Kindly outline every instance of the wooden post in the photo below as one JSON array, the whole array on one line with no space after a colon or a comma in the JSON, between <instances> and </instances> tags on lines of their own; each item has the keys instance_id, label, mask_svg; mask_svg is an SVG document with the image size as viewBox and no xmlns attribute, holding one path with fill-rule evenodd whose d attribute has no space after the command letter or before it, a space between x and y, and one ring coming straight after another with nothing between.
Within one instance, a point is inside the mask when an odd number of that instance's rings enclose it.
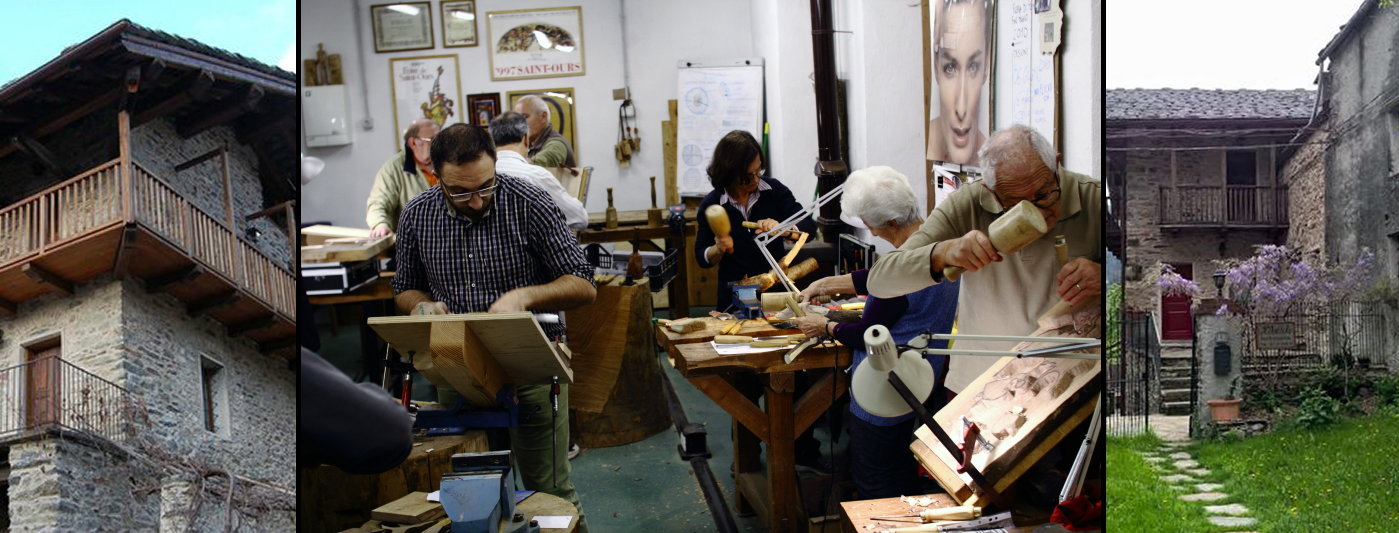
<instances>
[{"instance_id":1,"label":"wooden post","mask_svg":"<svg viewBox=\"0 0 1399 533\"><path fill-rule=\"evenodd\" d=\"M120 156L119 171L122 184L122 199L123 219L128 222L133 222L131 199L131 175L130 132L130 115L128 110L121 110L118 115L119 144Z\"/></svg>"},{"instance_id":2,"label":"wooden post","mask_svg":"<svg viewBox=\"0 0 1399 533\"><path fill-rule=\"evenodd\" d=\"M289 201L284 204L285 208L288 242L290 249L291 264L293 272L298 272L295 259L299 250L297 241L296 222L292 202Z\"/></svg>"},{"instance_id":3,"label":"wooden post","mask_svg":"<svg viewBox=\"0 0 1399 533\"><path fill-rule=\"evenodd\" d=\"M231 231L236 231L231 202L230 171L229 173L228 151L226 145L220 149L220 157L222 161L222 172L224 191L224 205L226 216L227 225Z\"/></svg>"},{"instance_id":4,"label":"wooden post","mask_svg":"<svg viewBox=\"0 0 1399 533\"><path fill-rule=\"evenodd\" d=\"M676 134L678 123L677 110L677 100L670 100L668 104L670 120L662 122L664 170L666 194L666 206L680 204L678 189L678 180L676 164L677 159Z\"/></svg>"}]
</instances>

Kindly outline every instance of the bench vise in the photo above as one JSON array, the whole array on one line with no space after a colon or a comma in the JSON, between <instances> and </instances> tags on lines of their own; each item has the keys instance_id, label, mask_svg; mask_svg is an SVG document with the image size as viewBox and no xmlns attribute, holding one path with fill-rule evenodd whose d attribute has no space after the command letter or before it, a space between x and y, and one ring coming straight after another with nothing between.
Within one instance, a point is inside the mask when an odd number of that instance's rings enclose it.
<instances>
[{"instance_id":1,"label":"bench vise","mask_svg":"<svg viewBox=\"0 0 1399 533\"><path fill-rule=\"evenodd\" d=\"M451 458L451 472L442 476L440 488L440 502L452 523L451 533L539 533L540 529L535 521L525 519L525 514L516 510L515 503L515 487L512 457L509 451L454 454Z\"/></svg>"},{"instance_id":2,"label":"bench vise","mask_svg":"<svg viewBox=\"0 0 1399 533\"><path fill-rule=\"evenodd\" d=\"M418 411L414 428L427 429L429 435L439 435L460 434L467 430L476 429L504 427L512 428L518 427L521 416L513 385L504 384L497 394L497 399L504 407L500 409L482 409L469 406L459 394L456 405L447 409L423 410ZM527 419L534 413L526 413L523 418Z\"/></svg>"}]
</instances>

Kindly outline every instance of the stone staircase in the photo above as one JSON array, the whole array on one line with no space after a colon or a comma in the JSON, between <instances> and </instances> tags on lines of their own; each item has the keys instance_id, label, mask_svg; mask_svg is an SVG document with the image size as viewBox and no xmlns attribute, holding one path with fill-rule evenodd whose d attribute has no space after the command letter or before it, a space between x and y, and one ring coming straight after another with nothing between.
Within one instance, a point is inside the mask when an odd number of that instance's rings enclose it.
<instances>
[{"instance_id":1,"label":"stone staircase","mask_svg":"<svg viewBox=\"0 0 1399 533\"><path fill-rule=\"evenodd\" d=\"M1190 341L1163 341L1161 345L1161 364L1157 379L1161 398L1161 413L1168 415L1190 415L1192 410L1190 405L1191 395L1191 371L1192 347Z\"/></svg>"}]
</instances>

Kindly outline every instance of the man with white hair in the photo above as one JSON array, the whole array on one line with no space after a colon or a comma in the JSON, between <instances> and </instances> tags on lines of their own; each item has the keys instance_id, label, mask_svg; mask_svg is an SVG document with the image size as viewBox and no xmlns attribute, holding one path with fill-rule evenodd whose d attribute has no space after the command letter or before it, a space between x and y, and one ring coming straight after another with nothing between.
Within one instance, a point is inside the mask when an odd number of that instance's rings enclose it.
<instances>
[{"instance_id":1,"label":"man with white hair","mask_svg":"<svg viewBox=\"0 0 1399 533\"><path fill-rule=\"evenodd\" d=\"M525 116L529 127L528 154L531 163L543 167L555 167L566 166L572 168L577 166L574 150L565 137L553 129L550 119L550 112L545 100L535 95L529 95L519 99L513 110Z\"/></svg>"},{"instance_id":2,"label":"man with white hair","mask_svg":"<svg viewBox=\"0 0 1399 533\"><path fill-rule=\"evenodd\" d=\"M1072 305L1098 298L1101 293L1102 230L1102 182L1087 176L1059 168L1057 154L1047 139L1026 125L1015 125L994 134L979 152L984 178L959 189L933 211L922 227L896 250L884 255L871 269L867 283L870 294L882 298L902 296L944 281L943 269L956 265L968 271L959 281L958 333L992 335L1025 335L1037 329L1037 320L1061 299ZM986 233L992 221L1022 200L1031 202L1042 212L1050 231L1012 256L1001 256L992 245ZM958 394L996 361L993 357L953 356L946 386L950 391ZM958 341L958 348L1008 350L1016 343L988 341ZM1053 245L1055 235L1065 235L1069 248L1070 261L1060 269Z\"/></svg>"},{"instance_id":3,"label":"man with white hair","mask_svg":"<svg viewBox=\"0 0 1399 533\"><path fill-rule=\"evenodd\" d=\"M496 169L497 173L524 179L547 192L556 205L563 213L565 222L570 230L579 231L587 228L588 215L581 201L568 194L556 177L548 171L540 166L532 164L526 159L528 127L526 118L518 112L506 112L489 122L489 131L495 144L497 154Z\"/></svg>"}]
</instances>

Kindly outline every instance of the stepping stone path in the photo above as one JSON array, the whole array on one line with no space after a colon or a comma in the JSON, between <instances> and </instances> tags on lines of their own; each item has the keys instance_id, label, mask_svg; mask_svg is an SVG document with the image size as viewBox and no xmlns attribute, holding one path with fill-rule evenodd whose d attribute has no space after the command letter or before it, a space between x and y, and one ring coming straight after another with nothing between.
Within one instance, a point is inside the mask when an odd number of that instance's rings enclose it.
<instances>
[{"instance_id":1,"label":"stepping stone path","mask_svg":"<svg viewBox=\"0 0 1399 533\"><path fill-rule=\"evenodd\" d=\"M1189 442L1171 441L1163 442L1159 450L1138 453L1158 474L1161 480L1172 488L1184 492L1179 497L1182 501L1203 503L1221 502L1230 498L1228 494L1221 491L1225 485L1218 483L1208 483L1203 481L1211 472L1199 464L1185 448ZM1208 521L1213 525L1242 533L1246 529L1257 526L1257 519L1247 516L1252 512L1242 504L1233 503L1225 505L1204 505Z\"/></svg>"}]
</instances>

